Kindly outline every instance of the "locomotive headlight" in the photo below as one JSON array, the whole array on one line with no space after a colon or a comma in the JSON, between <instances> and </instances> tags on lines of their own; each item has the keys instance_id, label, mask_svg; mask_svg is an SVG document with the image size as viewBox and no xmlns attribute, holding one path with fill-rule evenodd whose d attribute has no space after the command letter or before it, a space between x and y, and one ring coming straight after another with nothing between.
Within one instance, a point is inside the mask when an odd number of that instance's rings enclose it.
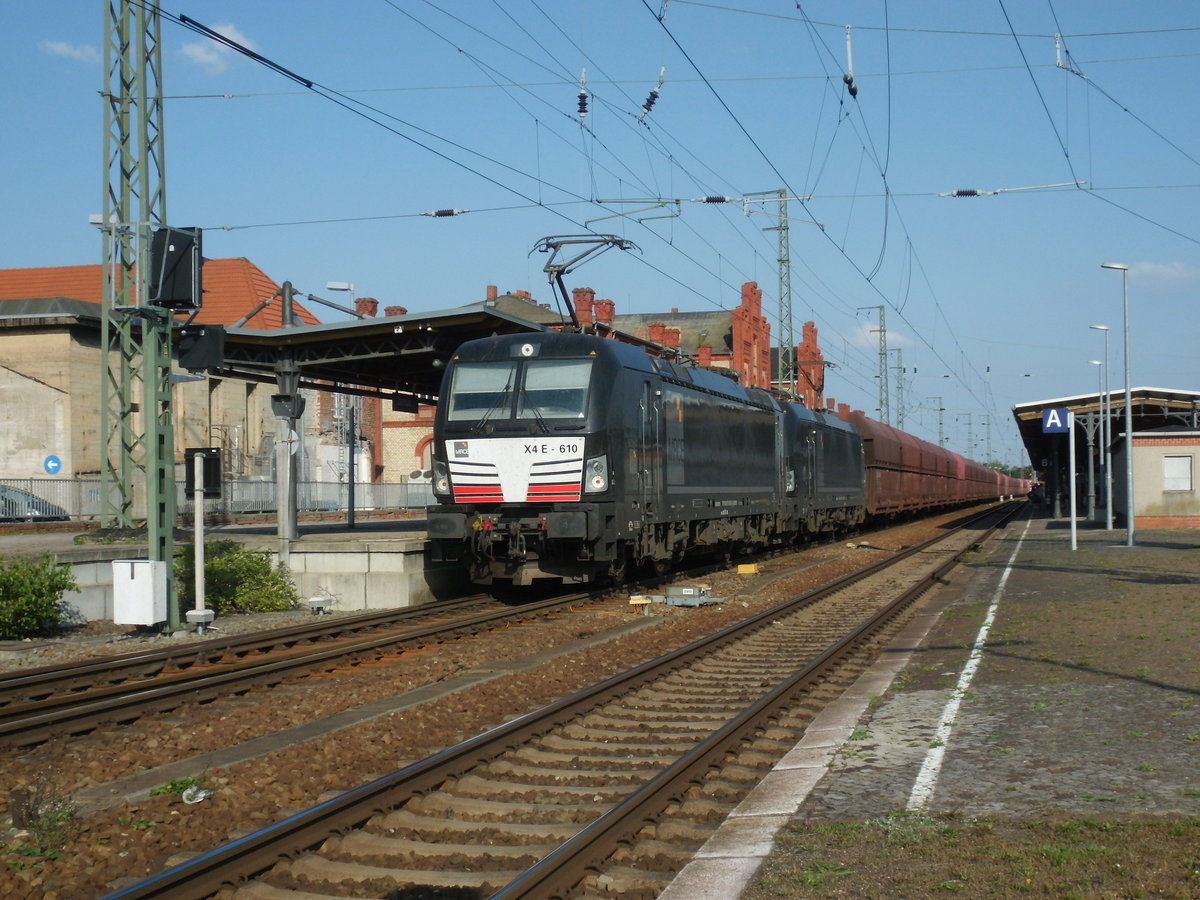
<instances>
[{"instance_id":1,"label":"locomotive headlight","mask_svg":"<svg viewBox=\"0 0 1200 900\"><path fill-rule=\"evenodd\" d=\"M448 472L447 466L445 462L433 460L433 470L432 485L435 495L444 496L449 496L450 490Z\"/></svg>"},{"instance_id":2,"label":"locomotive headlight","mask_svg":"<svg viewBox=\"0 0 1200 900\"><path fill-rule=\"evenodd\" d=\"M584 472L584 487L585 493L598 493L607 490L609 483L607 460L606 456L601 455L587 460Z\"/></svg>"}]
</instances>

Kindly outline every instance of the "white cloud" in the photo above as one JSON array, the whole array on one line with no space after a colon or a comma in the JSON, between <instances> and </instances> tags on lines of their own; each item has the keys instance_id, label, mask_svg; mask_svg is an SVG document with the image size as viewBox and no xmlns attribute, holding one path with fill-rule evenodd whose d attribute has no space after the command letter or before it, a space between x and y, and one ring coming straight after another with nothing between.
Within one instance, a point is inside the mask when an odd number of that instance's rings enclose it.
<instances>
[{"instance_id":1,"label":"white cloud","mask_svg":"<svg viewBox=\"0 0 1200 900\"><path fill-rule=\"evenodd\" d=\"M96 48L88 44L76 45L61 41L51 41L47 40L39 42L38 46L41 51L50 55L58 56L88 63L97 63L101 61L100 53Z\"/></svg>"},{"instance_id":2,"label":"white cloud","mask_svg":"<svg viewBox=\"0 0 1200 900\"><path fill-rule=\"evenodd\" d=\"M877 309L869 311L859 311L858 315L864 318L855 324L854 328L847 342L853 347L862 348L868 348L877 351L880 344L880 339ZM887 331L887 344L890 349L915 346L913 342L905 333L889 325Z\"/></svg>"},{"instance_id":3,"label":"white cloud","mask_svg":"<svg viewBox=\"0 0 1200 900\"><path fill-rule=\"evenodd\" d=\"M196 41L184 44L182 48L182 54L212 75L217 75L226 71L235 51L209 38L202 37ZM255 44L230 23L223 23L212 26L212 30L249 49L257 50Z\"/></svg>"},{"instance_id":4,"label":"white cloud","mask_svg":"<svg viewBox=\"0 0 1200 900\"><path fill-rule=\"evenodd\" d=\"M1175 262L1167 264L1151 263L1136 263L1132 265L1129 272L1131 279L1167 291L1177 291L1194 288L1200 281L1200 267L1181 262Z\"/></svg>"}]
</instances>

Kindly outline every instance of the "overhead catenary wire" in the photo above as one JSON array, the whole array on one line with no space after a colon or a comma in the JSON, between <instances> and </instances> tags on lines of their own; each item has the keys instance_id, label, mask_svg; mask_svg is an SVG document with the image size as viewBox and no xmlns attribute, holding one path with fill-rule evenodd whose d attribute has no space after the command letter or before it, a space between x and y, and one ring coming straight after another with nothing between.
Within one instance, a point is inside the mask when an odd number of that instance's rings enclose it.
<instances>
[{"instance_id":1,"label":"overhead catenary wire","mask_svg":"<svg viewBox=\"0 0 1200 900\"><path fill-rule=\"evenodd\" d=\"M1069 151L1046 101L1022 46L1003 0L997 0L1013 39L1052 131L1059 146L1069 171L1074 181L1081 185L1079 189L1109 205L1146 223L1154 226L1200 246L1200 238L1185 233L1109 199L1095 194L1083 187L1084 181L1078 177Z\"/></svg>"},{"instance_id":2,"label":"overhead catenary wire","mask_svg":"<svg viewBox=\"0 0 1200 900\"><path fill-rule=\"evenodd\" d=\"M320 93L328 99L333 100L341 105L358 113L393 132L412 141L418 145L430 150L456 164L461 165L465 168L504 188L512 191L525 199L529 200L531 205L545 205L539 201L535 202L526 195L508 185L504 185L476 170L472 167L464 164L460 161L439 152L421 142L399 132L395 129L371 115L363 112L364 109L368 111L385 117L394 119L404 125L411 125L411 124L382 112L367 104L349 104L345 102L349 98L339 98L337 91L332 91L317 83L281 66L271 66L277 71L289 77L308 88ZM655 266L650 266L661 274L667 275L662 270ZM673 281L682 285L682 282L672 276L668 276ZM485 155L480 155L485 159L489 159L489 161L496 162ZM705 295L700 292L694 292L699 296L704 297ZM447 142L452 146L460 146L454 144L454 142ZM362 109L352 108L356 105ZM261 57L261 53L256 55ZM438 136L431 135L433 138ZM266 56L261 58L265 60ZM470 148L459 148L462 149L468 149ZM538 183L542 183L540 179Z\"/></svg>"},{"instance_id":3,"label":"overhead catenary wire","mask_svg":"<svg viewBox=\"0 0 1200 900\"><path fill-rule=\"evenodd\" d=\"M403 15L426 30L435 35L438 39L454 46L456 51L470 60L486 74L499 84L498 76L493 74L495 70L488 66L475 55L468 52L463 48L454 44L449 39L442 35L426 23L417 18L407 11L399 8L395 3L390 0L385 0L389 6L397 12ZM473 32L494 42L507 49L507 45L500 42L493 36L482 31L472 24L467 22L456 16L437 7L433 7L427 0L423 0L428 5L440 12L442 12L454 21L459 23ZM585 128L588 138L593 146L598 145L607 151L606 145L601 141L597 137L594 130L589 127ZM590 173L593 165L595 165L594 159L594 155L588 152L586 148L572 148L583 154L588 160ZM671 160L677 162L676 158L661 143L657 145L666 158ZM603 98L597 97L589 91L589 98L601 101L606 108L615 109L614 105L603 100ZM553 60L556 66L565 72L566 70L565 65L561 64L557 60ZM570 43L582 53L582 49L571 39L567 36ZM658 133L652 129L645 133L653 137ZM632 172L627 165L622 162L622 166L628 171ZM545 71L551 71L551 68L547 66L541 66ZM548 18L544 10L538 7L539 11ZM620 162L619 158L613 153L613 158ZM628 94L622 93L623 96L628 100ZM673 249L677 249L673 243L671 245ZM593 199L595 199L595 194L593 189ZM552 22L557 29L557 24ZM570 147L569 142L564 141ZM558 32L562 33L560 27ZM538 46L542 46L539 42ZM592 182L594 185L594 178Z\"/></svg>"},{"instance_id":4,"label":"overhead catenary wire","mask_svg":"<svg viewBox=\"0 0 1200 900\"><path fill-rule=\"evenodd\" d=\"M712 83L708 81L703 72L693 58L686 51L664 23L659 22L661 28L665 30L684 57L702 79L719 104L728 114L755 150L773 172L779 177L780 181L790 193L796 194L775 164L725 101ZM894 305L871 279L846 252L843 248L837 247L838 251L864 280L872 291L895 309ZM922 342L930 351L948 370L952 370L940 353L925 337L921 336ZM965 390L982 406L986 408L984 399L978 396L973 386L964 380L962 384ZM816 218L802 201L802 206L809 215ZM652 13L646 0L642 0L643 5ZM826 238L833 242L827 231L825 231ZM914 328L914 333L920 333ZM955 342L960 347L956 337Z\"/></svg>"},{"instance_id":5,"label":"overhead catenary wire","mask_svg":"<svg viewBox=\"0 0 1200 900\"><path fill-rule=\"evenodd\" d=\"M659 162L658 153L659 149L665 150L669 149L673 155L673 159L679 159L703 180L708 182L704 189L697 191L684 184L681 190L657 190L659 179L648 175L651 170L650 159L639 162L636 157L636 149L634 154L629 153L628 141L623 145L618 142L613 146L614 158L630 165L632 170L643 176L643 180L654 186L655 190L645 192L655 196L662 195L668 198L673 195L686 196L696 193L726 193L731 195L739 192L738 188L743 186L735 186L733 190L728 190L717 181L708 177L708 173L693 165L693 160L684 154L680 153L679 148L671 144L669 137L665 135L661 129L651 128L653 113L646 121L646 129L647 137L654 140L653 144L648 141L645 145L648 149L648 154L656 154L652 164L657 166ZM747 247L753 247L754 262L749 261L748 255L735 249L731 254L722 235L714 233L714 228L719 220L711 220L712 224L702 223L700 217L694 213L689 216L685 216L684 220L674 224L678 232L682 234L681 229L694 225L700 227L695 236L709 239L709 245L717 248L714 252L714 257L719 253L724 257L719 271L726 277L721 283L735 282L736 276L735 270L741 268L743 276L752 275L751 268L769 262L769 253L762 253L761 244L753 234L756 229L742 229L739 233L739 240L747 241ZM540 186L536 192L518 180L520 176L510 174L506 171L498 171L480 163L474 163L471 159L461 156L460 152L453 150L448 150L449 154L462 160L469 165L495 177L511 186L523 189L523 193L533 196L535 202L528 204L521 202L513 204L513 208L526 208L535 209L539 206L548 207L551 203L555 204L573 219L585 219L587 215L571 209L570 204L578 202L570 199L562 200L562 194L558 197L553 196L558 187L564 184L571 185L571 180L554 175L554 169L550 167L545 168L545 178L540 164L533 180ZM915 293L919 296L922 288L919 277L904 281L909 286L905 289L897 286L891 277L885 277L881 279L881 285L886 285L884 291L888 296L889 302L893 302L901 309L908 305L910 311L915 308L913 296L913 285L915 285ZM492 208L500 209L500 205L486 202L486 198L471 196L464 197L436 197L431 201L426 201L430 208L437 205L444 205L448 207L452 205L470 207L474 214L485 212ZM598 75L595 81L597 91L607 92L609 101L616 100L615 107L631 118L635 118L628 107L622 108L623 105L617 97L614 90L606 88L607 81ZM895 199L889 190L879 194L872 184L864 183L850 195L860 200L873 196ZM859 95L859 99L874 104L874 110L869 109L865 111L878 113L882 93L879 89L879 84L871 84L872 89ZM712 273L718 272L716 260L708 256L704 251L700 251L697 256L708 264L707 269L697 268L697 275L701 271ZM841 139L853 141L857 137L865 139L868 135L869 130L861 128L853 135L848 128L843 125ZM905 245L905 259L915 260L914 265L910 268L910 272L915 270L920 257L915 257L916 248L911 240L906 240ZM506 156L499 154L500 159L505 160L511 164L516 159L516 165L512 168L519 169L533 170L532 164L522 165L524 160L520 157ZM500 69L506 73L501 79L508 78L510 84L530 80L520 77L519 69L510 72L501 65ZM820 185L828 189L816 197L819 206L822 197L837 195L837 191L831 180L827 180ZM528 55L533 58L549 64L549 69L553 70L559 67L551 61L551 56L541 55L536 51L530 49ZM571 129L567 127L543 130L538 126L538 132L543 138L553 129L557 135L551 141L558 140L557 134L564 132L570 135ZM722 170L729 167L712 161L716 158L710 156L710 161L717 177L728 174ZM880 151L879 158L882 168L886 169L886 162L888 155L881 141L879 145ZM527 108L532 107L532 112L539 117L534 122L547 118L536 105L525 102ZM680 178L679 174L682 170L675 167L673 161L669 166L673 177L682 183L686 179ZM860 256L855 248L856 241L852 241L850 245L843 248L852 256ZM649 223L661 234L670 239L666 234L667 230L661 223ZM697 283L697 279L693 274L683 273L681 281ZM813 193L809 185L805 185L803 190L795 193L802 194L811 199ZM673 265L677 273L682 271L676 263L684 260L675 261L667 259L666 265L669 270ZM861 60L855 60L856 68L855 74L861 83L863 74L856 69L865 63ZM895 254L900 252L900 232L896 229ZM689 234L685 243L678 246L692 245L690 249L695 249L695 243ZM619 174L615 177L619 178L626 171L615 165L611 168L614 172ZM735 102L730 105L740 114L744 115L746 111ZM829 302L836 302L838 290L830 290ZM728 210L712 210L713 215L727 216ZM673 100L675 96L673 86L678 80L673 76L670 98ZM435 141L424 141L424 143L432 143L435 149L446 149ZM541 187L548 184L546 192L547 196L544 202L541 193ZM554 16L561 18L561 14L558 10L547 7ZM865 222L869 231L878 224L874 221ZM541 41L542 47L549 47L556 42L552 41ZM569 99L559 105L564 111L568 109ZM525 94L518 91L512 91L524 102ZM421 207L417 206L417 210L412 210L411 215L422 215L426 214L418 211ZM935 340L935 344L941 346L945 334ZM554 120L558 126L565 126L560 117ZM770 185L763 185L760 180L755 184L748 187L761 187ZM557 148L553 148L549 151L553 154L562 155ZM868 259L862 266L864 271L870 268ZM873 59L872 54L867 51L864 60ZM533 46L533 42L525 41L526 50ZM634 184L630 193L641 193ZM646 96L643 89L636 94L640 98ZM590 196L579 202L584 203L596 198ZM862 229L864 222L858 221L855 227ZM827 271L818 265L817 269L827 276ZM591 71L589 67L589 88L592 87ZM636 84L637 80L625 80L626 84ZM819 290L821 286L815 280L812 285ZM829 123L834 122L834 117L830 116L825 120ZM715 296L712 291L706 290L701 293ZM474 144L470 139L464 142L469 147ZM683 23L677 13L675 17L677 23ZM532 34L537 35L536 29L526 29ZM674 107L669 109L665 106L661 108L674 113ZM612 129L608 129L607 137L612 137ZM588 190L580 190L579 194L588 194ZM915 196L911 192L899 196ZM633 182L633 177L621 180ZM469 179L463 179L463 184L469 184ZM723 134L728 135L730 129L726 128ZM721 79L713 79L714 83L720 83ZM696 156L708 156L709 154L700 153ZM542 153L545 149L545 140L543 140ZM890 254L889 264L895 255ZM617 196L615 192L605 196ZM873 124L878 121L877 118L871 120ZM599 133L604 134L606 130L602 129ZM955 368L959 368L957 358ZM686 19L687 12L685 8L684 15ZM947 359L952 356L947 352ZM494 156L498 155L493 153L487 155ZM500 86L493 83L492 87ZM490 190L483 193L491 194ZM831 281L836 284L836 278ZM696 79L689 79L694 83ZM466 59L466 54L461 58ZM785 169L791 176L791 172ZM821 306L826 305L822 301ZM840 80L841 71L838 75ZM685 141L688 136L684 135ZM860 214L862 208L860 203ZM909 251L911 245L913 250ZM267 223L262 223L264 227ZM657 3L653 6L658 7ZM850 293L854 292L852 288Z\"/></svg>"}]
</instances>

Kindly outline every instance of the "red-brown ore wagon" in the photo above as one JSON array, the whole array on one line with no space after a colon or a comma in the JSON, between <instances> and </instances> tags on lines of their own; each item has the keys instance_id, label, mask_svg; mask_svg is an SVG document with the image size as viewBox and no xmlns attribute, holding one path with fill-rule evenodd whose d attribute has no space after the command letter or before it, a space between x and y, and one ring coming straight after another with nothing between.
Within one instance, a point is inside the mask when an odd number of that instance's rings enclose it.
<instances>
[{"instance_id":1,"label":"red-brown ore wagon","mask_svg":"<svg viewBox=\"0 0 1200 900\"><path fill-rule=\"evenodd\" d=\"M866 511L870 517L888 516L976 501L995 499L1021 492L1018 482L958 454L871 419L856 411L841 416L857 429L863 440L866 475Z\"/></svg>"}]
</instances>

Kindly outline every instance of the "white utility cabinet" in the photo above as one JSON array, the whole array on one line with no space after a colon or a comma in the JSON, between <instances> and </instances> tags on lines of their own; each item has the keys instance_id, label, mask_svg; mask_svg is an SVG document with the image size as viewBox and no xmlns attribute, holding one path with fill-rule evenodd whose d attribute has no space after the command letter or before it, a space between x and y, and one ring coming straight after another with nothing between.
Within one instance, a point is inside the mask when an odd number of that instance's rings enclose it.
<instances>
[{"instance_id":1,"label":"white utility cabinet","mask_svg":"<svg viewBox=\"0 0 1200 900\"><path fill-rule=\"evenodd\" d=\"M138 559L112 560L114 613L113 620L115 624L142 625L154 625L167 621L167 565L166 561Z\"/></svg>"}]
</instances>

